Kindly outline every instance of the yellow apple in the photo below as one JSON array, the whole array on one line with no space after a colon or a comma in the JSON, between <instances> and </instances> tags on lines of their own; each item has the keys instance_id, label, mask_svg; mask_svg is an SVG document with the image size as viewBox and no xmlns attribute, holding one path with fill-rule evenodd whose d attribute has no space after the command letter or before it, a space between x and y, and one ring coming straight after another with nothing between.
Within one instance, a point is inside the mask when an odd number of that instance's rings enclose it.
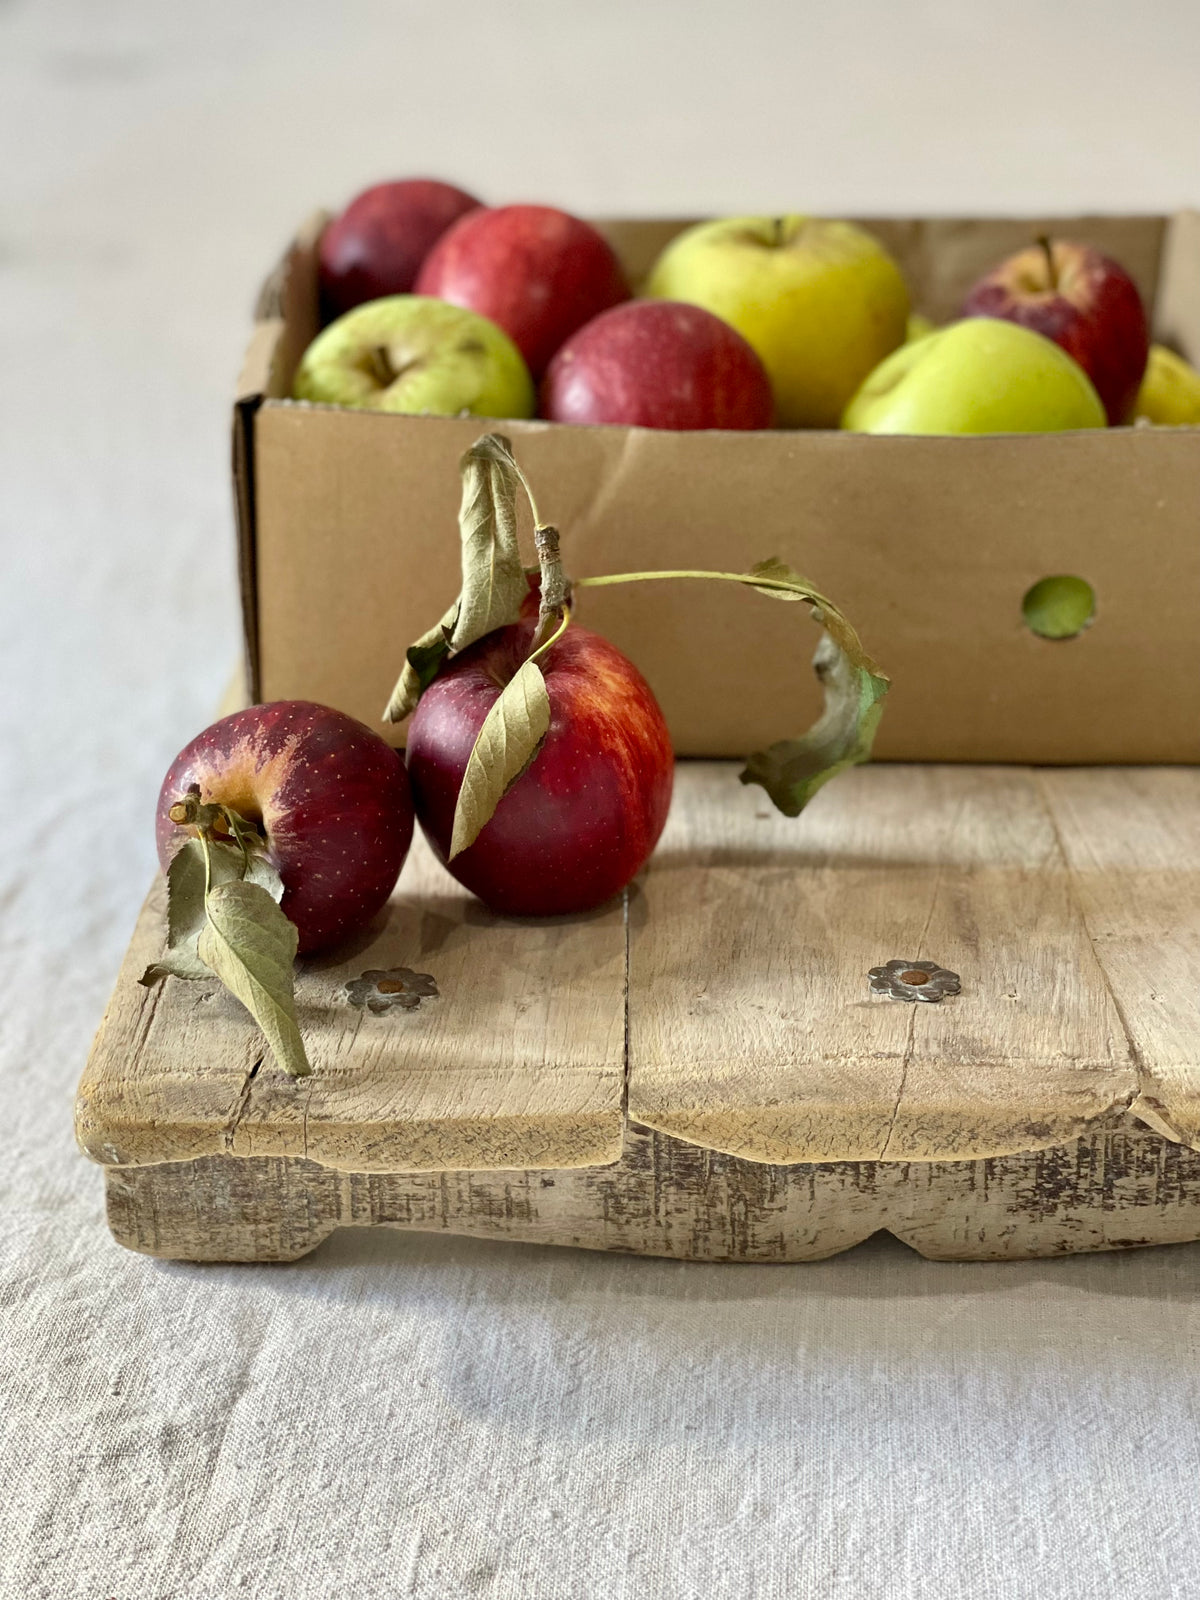
<instances>
[{"instance_id":1,"label":"yellow apple","mask_svg":"<svg viewBox=\"0 0 1200 1600\"><path fill-rule=\"evenodd\" d=\"M999 318L980 317L961 320L898 349L870 374L848 406L842 419L842 428L876 434L972 434L1055 431L1106 426L1105 410L1089 378L1074 359L1045 336Z\"/></svg>"},{"instance_id":2,"label":"yellow apple","mask_svg":"<svg viewBox=\"0 0 1200 1600\"><path fill-rule=\"evenodd\" d=\"M936 331L936 326L930 318L918 312L913 312L908 317L906 326L905 343L913 343L924 338Z\"/></svg>"},{"instance_id":3,"label":"yellow apple","mask_svg":"<svg viewBox=\"0 0 1200 1600\"><path fill-rule=\"evenodd\" d=\"M675 238L658 259L645 286L646 295L697 304L728 321L758 353L771 381L781 427L836 427L842 410L865 376L905 339L909 305L907 287L896 263L871 235L853 224L798 215L722 219L694 226Z\"/></svg>"},{"instance_id":4,"label":"yellow apple","mask_svg":"<svg viewBox=\"0 0 1200 1600\"><path fill-rule=\"evenodd\" d=\"M1144 419L1158 425L1200 425L1200 373L1179 355L1161 345L1153 344L1150 348L1146 370L1133 407L1132 420Z\"/></svg>"}]
</instances>

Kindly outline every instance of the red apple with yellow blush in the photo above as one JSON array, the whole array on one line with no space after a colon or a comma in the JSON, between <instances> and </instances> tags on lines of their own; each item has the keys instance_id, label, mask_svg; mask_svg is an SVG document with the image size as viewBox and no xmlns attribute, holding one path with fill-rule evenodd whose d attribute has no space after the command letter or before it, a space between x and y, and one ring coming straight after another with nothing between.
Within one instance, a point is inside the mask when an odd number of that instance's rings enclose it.
<instances>
[{"instance_id":1,"label":"red apple with yellow blush","mask_svg":"<svg viewBox=\"0 0 1200 1600\"><path fill-rule=\"evenodd\" d=\"M1014 322L1054 341L1086 371L1102 402L1110 426L1127 421L1148 362L1149 334L1145 308L1133 279L1119 264L1092 247L1076 242L1044 238L1008 258L971 288L963 307L963 317L991 316Z\"/></svg>"},{"instance_id":2,"label":"red apple with yellow blush","mask_svg":"<svg viewBox=\"0 0 1200 1600\"><path fill-rule=\"evenodd\" d=\"M455 810L467 763L486 715L531 650L537 619L524 614L520 621L490 633L451 659L422 695L410 725L406 757L418 818L434 849L456 879L496 911L513 915L573 914L586 911L617 895L646 863L666 822L673 782L673 754L667 726L649 685L629 660L604 638L572 623L539 660L550 703L550 727L528 766L506 793L474 842L449 861Z\"/></svg>"},{"instance_id":3,"label":"red apple with yellow blush","mask_svg":"<svg viewBox=\"0 0 1200 1600\"><path fill-rule=\"evenodd\" d=\"M252 706L217 721L189 743L172 764L161 786L156 823L158 855L164 872L191 831L171 820L170 809L192 792L203 802L226 806L256 827L285 888L280 908L298 929L300 954L320 950L365 927L387 901L405 859L413 832L413 807L403 760L377 734L347 715L316 703L293 700Z\"/></svg>"}]
</instances>

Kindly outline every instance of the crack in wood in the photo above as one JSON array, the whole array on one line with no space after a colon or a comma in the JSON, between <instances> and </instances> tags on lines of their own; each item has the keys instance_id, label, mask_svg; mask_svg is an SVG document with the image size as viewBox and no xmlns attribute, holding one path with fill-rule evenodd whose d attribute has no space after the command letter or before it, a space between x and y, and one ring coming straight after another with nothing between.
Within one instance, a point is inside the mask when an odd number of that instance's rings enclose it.
<instances>
[{"instance_id":1,"label":"crack in wood","mask_svg":"<svg viewBox=\"0 0 1200 1600\"><path fill-rule=\"evenodd\" d=\"M232 1153L238 1128L249 1105L253 1083L265 1058L265 1052L253 1062L246 1075L242 1084L224 1135L224 1145L226 1152Z\"/></svg>"},{"instance_id":2,"label":"crack in wood","mask_svg":"<svg viewBox=\"0 0 1200 1600\"><path fill-rule=\"evenodd\" d=\"M915 1052L915 1031L918 1007L912 1006L909 1017L905 1051L901 1066L900 1082L879 1159L885 1159L891 1144L904 1094L910 1066ZM939 864L935 874L928 911L913 955L919 959L924 952L925 944L940 894L945 870L944 864ZM961 802L948 834L952 838L961 817L965 802Z\"/></svg>"},{"instance_id":3,"label":"crack in wood","mask_svg":"<svg viewBox=\"0 0 1200 1600\"><path fill-rule=\"evenodd\" d=\"M309 1137L308 1133L310 1108L315 1085L314 1080L310 1077L306 1090L303 1110L301 1131L302 1139L302 1155L307 1158L309 1151Z\"/></svg>"},{"instance_id":4,"label":"crack in wood","mask_svg":"<svg viewBox=\"0 0 1200 1600\"><path fill-rule=\"evenodd\" d=\"M1122 1028L1129 1062L1136 1074L1136 1088L1123 1103L1128 1105L1145 1095L1147 1072L1143 1055L1136 1041L1124 1006L1110 979L1106 966L1101 957L1091 930L1084 902L1058 821L1053 802L1041 773L1034 771L1033 776L1054 837L1058 853L1070 891L1071 897L1103 984ZM1146 1097L1153 1104L1152 1097Z\"/></svg>"}]
</instances>

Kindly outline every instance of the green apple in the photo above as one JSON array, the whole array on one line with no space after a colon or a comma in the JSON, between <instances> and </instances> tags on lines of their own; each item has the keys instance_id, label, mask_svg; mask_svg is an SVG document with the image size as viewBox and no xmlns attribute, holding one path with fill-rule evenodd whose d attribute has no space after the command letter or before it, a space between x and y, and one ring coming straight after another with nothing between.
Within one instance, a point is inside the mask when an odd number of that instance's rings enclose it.
<instances>
[{"instance_id":1,"label":"green apple","mask_svg":"<svg viewBox=\"0 0 1200 1600\"><path fill-rule=\"evenodd\" d=\"M531 377L521 354L505 332L484 316L430 297L399 294L364 303L334 321L306 348L292 388L295 399L393 412L444 415L472 414L498 418L528 418L534 414L536 399Z\"/></svg>"},{"instance_id":2,"label":"green apple","mask_svg":"<svg viewBox=\"0 0 1200 1600\"><path fill-rule=\"evenodd\" d=\"M972 434L1055 431L1106 426L1106 412L1089 378L1075 360L1045 336L1003 319L983 317L960 320L896 351L871 373L848 405L841 422L844 429L877 434Z\"/></svg>"},{"instance_id":3,"label":"green apple","mask_svg":"<svg viewBox=\"0 0 1200 1600\"><path fill-rule=\"evenodd\" d=\"M1150 347L1147 365L1132 411L1132 420L1143 419L1158 425L1200 425L1200 372L1180 356L1162 345L1154 344Z\"/></svg>"},{"instance_id":4,"label":"green apple","mask_svg":"<svg viewBox=\"0 0 1200 1600\"><path fill-rule=\"evenodd\" d=\"M917 312L911 312L907 320L905 338L905 343L914 343L936 331L936 325L929 317Z\"/></svg>"},{"instance_id":5,"label":"green apple","mask_svg":"<svg viewBox=\"0 0 1200 1600\"><path fill-rule=\"evenodd\" d=\"M729 322L757 352L771 380L781 427L836 427L844 406L869 372L904 340L909 306L907 289L897 264L871 235L853 224L798 215L722 219L694 226L673 239L656 263L645 286L646 295L698 304Z\"/></svg>"}]
</instances>

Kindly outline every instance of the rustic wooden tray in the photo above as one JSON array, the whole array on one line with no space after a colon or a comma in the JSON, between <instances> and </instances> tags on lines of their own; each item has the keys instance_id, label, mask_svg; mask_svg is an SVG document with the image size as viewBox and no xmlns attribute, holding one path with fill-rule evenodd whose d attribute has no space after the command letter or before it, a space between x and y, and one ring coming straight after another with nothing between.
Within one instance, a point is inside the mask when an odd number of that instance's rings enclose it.
<instances>
[{"instance_id":1,"label":"rustic wooden tray","mask_svg":"<svg viewBox=\"0 0 1200 1600\"><path fill-rule=\"evenodd\" d=\"M783 819L725 763L681 764L671 823L649 870L624 900L586 917L543 922L496 919L456 886L418 840L386 915L353 949L303 965L296 996L314 1075L297 1083L276 1070L247 1014L217 985L136 983L162 945L163 885L151 891L80 1086L76 1130L85 1153L106 1166L110 1226L129 1248L178 1259L269 1260L300 1257L340 1225L382 1224L712 1260L806 1260L827 1257L884 1228L930 1258L1007 1258L1200 1239L1200 770L871 765L838 779L797 822ZM896 957L932 960L961 974L961 993L935 1005L905 1004L869 991L868 970ZM439 993L375 1014L351 1004L346 986L369 969L430 974Z\"/></svg>"}]
</instances>

